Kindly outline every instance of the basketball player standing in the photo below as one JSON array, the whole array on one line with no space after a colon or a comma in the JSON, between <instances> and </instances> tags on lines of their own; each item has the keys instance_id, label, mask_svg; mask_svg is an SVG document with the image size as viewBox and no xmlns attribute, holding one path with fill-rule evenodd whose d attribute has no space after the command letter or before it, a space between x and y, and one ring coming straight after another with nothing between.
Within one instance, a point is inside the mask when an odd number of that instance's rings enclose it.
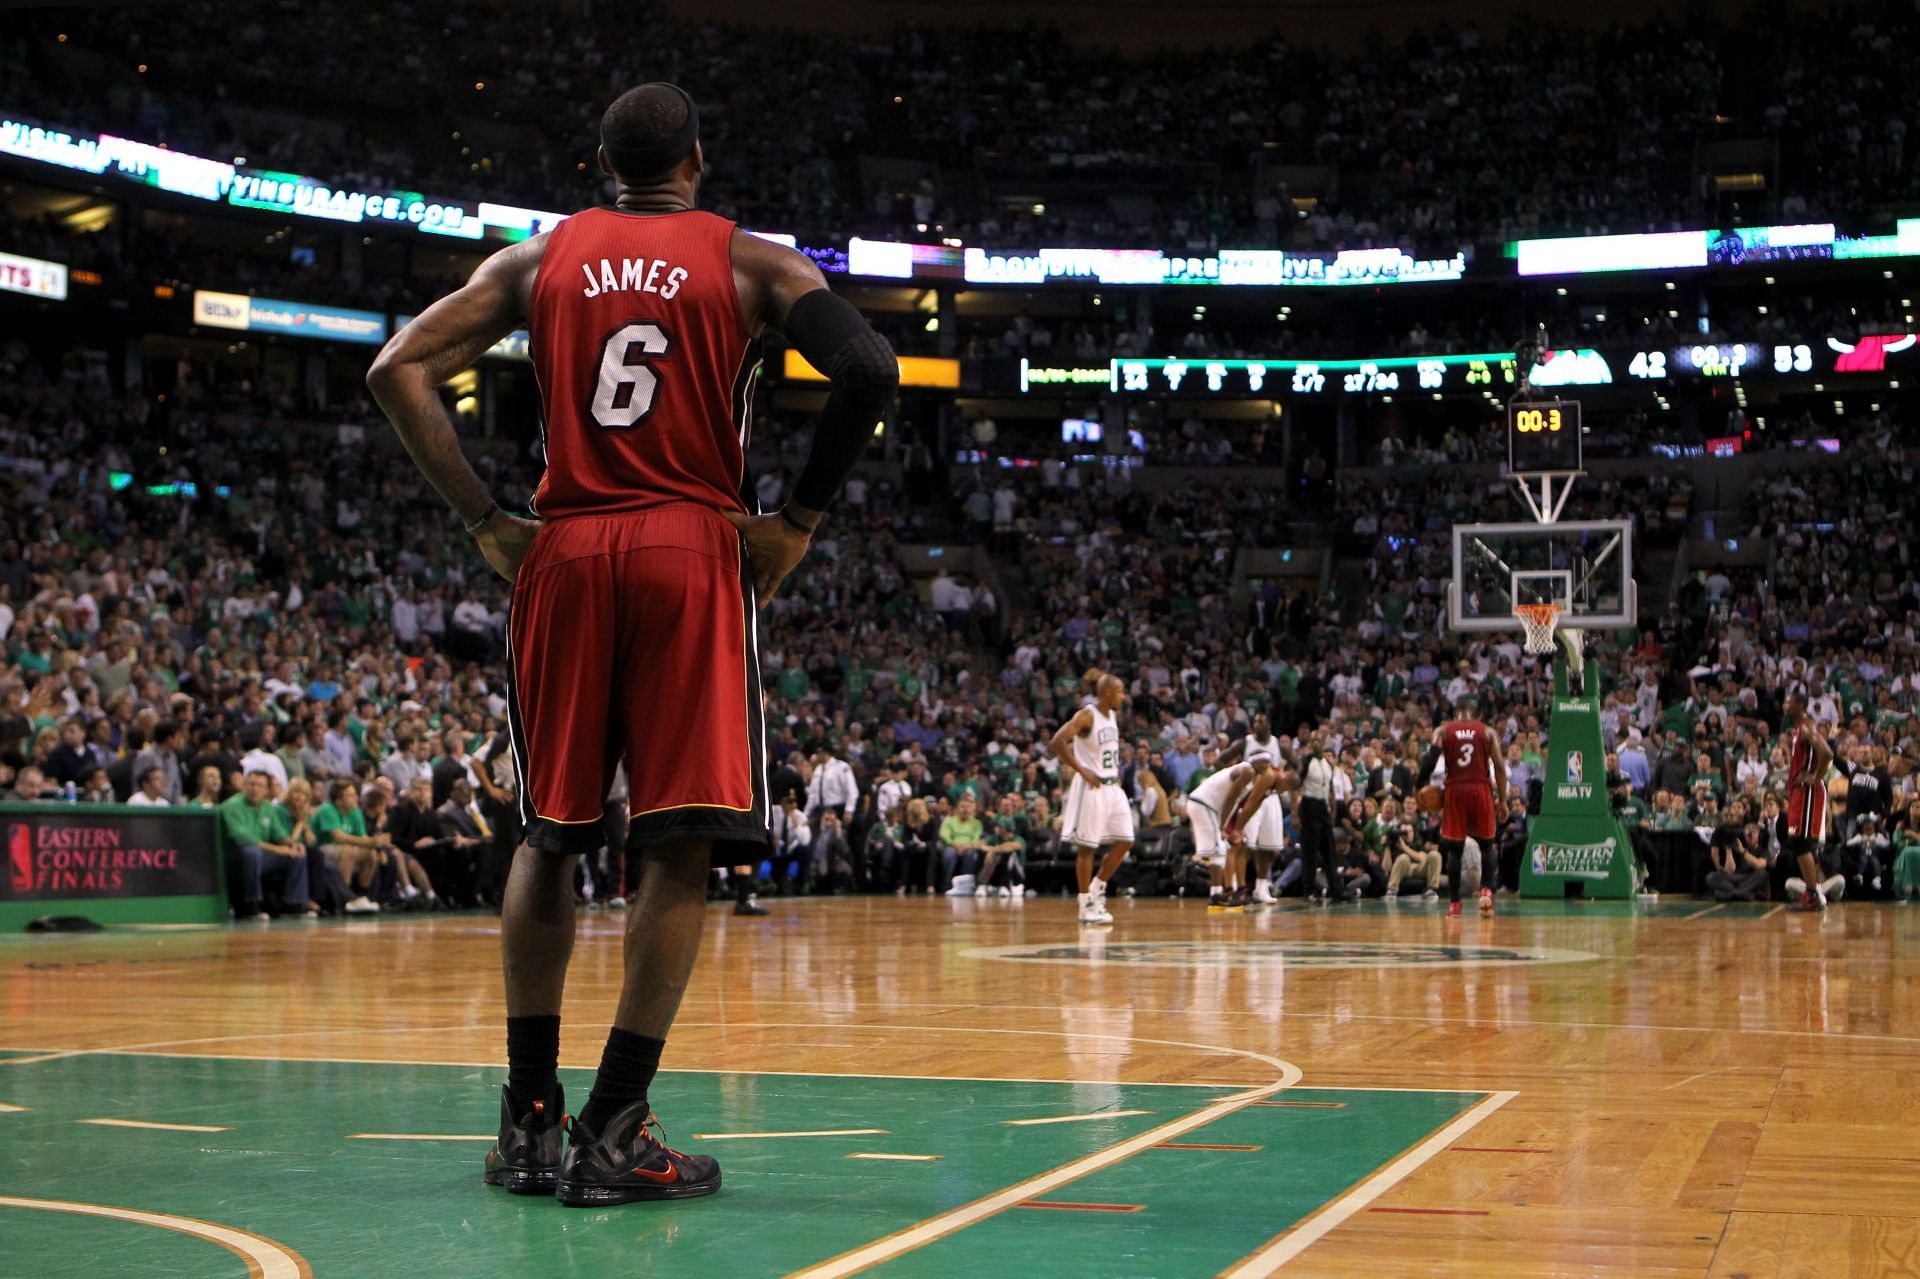
<instances>
[{"instance_id":1,"label":"basketball player standing","mask_svg":"<svg viewBox=\"0 0 1920 1279\"><path fill-rule=\"evenodd\" d=\"M1119 742L1117 712L1125 698L1125 684L1110 672L1097 679L1095 700L1083 707L1058 729L1051 740L1051 751L1071 777L1063 812L1062 839L1075 846L1081 925L1107 925L1114 921L1105 904L1105 888L1125 859L1134 839L1133 814L1124 789L1119 784ZM1103 846L1108 850L1097 875L1093 872L1095 852Z\"/></svg>"},{"instance_id":2,"label":"basketball player standing","mask_svg":"<svg viewBox=\"0 0 1920 1279\"><path fill-rule=\"evenodd\" d=\"M1450 888L1449 918L1461 915L1462 865L1465 840L1472 837L1479 845L1482 859L1479 913L1490 916L1494 910L1493 884L1497 882L1496 838L1498 818L1494 796L1505 796L1507 788L1505 761L1488 726L1472 716L1472 703L1464 699L1455 705L1458 717L1435 729L1430 750L1422 763L1417 785L1425 787L1440 760L1445 760L1444 801L1440 844Z\"/></svg>"},{"instance_id":3,"label":"basketball player standing","mask_svg":"<svg viewBox=\"0 0 1920 1279\"><path fill-rule=\"evenodd\" d=\"M756 861L767 851L768 811L756 645L756 611L805 555L815 527L863 450L898 383L891 349L803 255L742 233L730 222L694 208L704 166L695 102L677 86L655 82L623 93L603 115L599 164L618 186L615 207L590 209L494 257L387 343L367 382L419 467L458 515L490 565L515 584L509 629L511 743L521 772L526 837L511 868L502 915L509 1074L485 1179L517 1193L552 1193L569 1206L710 1195L722 1180L715 1160L671 1151L655 1137L647 1093L700 944L709 865ZM562 990L574 939L573 877L580 854L599 842L601 801L623 756L630 776L631 842L643 859L625 934L623 988L592 1091L563 1153L564 1100L556 1075ZM436 388L525 322L542 396L547 469L536 496L537 522L502 512L465 457ZM758 515L744 461L761 330L777 329L831 382L810 455L787 507Z\"/></svg>"},{"instance_id":4,"label":"basketball player standing","mask_svg":"<svg viewBox=\"0 0 1920 1279\"><path fill-rule=\"evenodd\" d=\"M1787 832L1783 850L1796 858L1804 888L1799 897L1788 906L1791 911L1824 911L1826 902L1817 855L1826 835L1828 795L1824 780L1832 758L1831 749L1814 720L1807 713L1806 701L1800 694L1790 695L1783 706L1784 726L1790 736L1790 748L1786 815Z\"/></svg>"}]
</instances>

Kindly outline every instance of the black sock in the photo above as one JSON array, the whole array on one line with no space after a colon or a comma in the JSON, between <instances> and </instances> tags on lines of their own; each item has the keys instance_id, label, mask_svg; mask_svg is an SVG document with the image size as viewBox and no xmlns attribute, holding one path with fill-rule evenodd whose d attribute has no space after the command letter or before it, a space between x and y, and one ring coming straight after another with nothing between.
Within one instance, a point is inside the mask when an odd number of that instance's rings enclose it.
<instances>
[{"instance_id":1,"label":"black sock","mask_svg":"<svg viewBox=\"0 0 1920 1279\"><path fill-rule=\"evenodd\" d=\"M596 1136L603 1134L606 1123L629 1105L647 1100L648 1090L658 1068L665 1040L644 1036L615 1027L611 1030L589 1098L579 1117L580 1123Z\"/></svg>"},{"instance_id":2,"label":"black sock","mask_svg":"<svg viewBox=\"0 0 1920 1279\"><path fill-rule=\"evenodd\" d=\"M736 902L743 905L747 903L753 891L754 875L750 872L743 873L737 870L733 874Z\"/></svg>"},{"instance_id":3,"label":"black sock","mask_svg":"<svg viewBox=\"0 0 1920 1279\"><path fill-rule=\"evenodd\" d=\"M516 1115L530 1112L535 1102L550 1100L557 1088L557 1060L560 1026L559 1015L536 1015L507 1017L507 1045L509 1061L508 1089Z\"/></svg>"}]
</instances>

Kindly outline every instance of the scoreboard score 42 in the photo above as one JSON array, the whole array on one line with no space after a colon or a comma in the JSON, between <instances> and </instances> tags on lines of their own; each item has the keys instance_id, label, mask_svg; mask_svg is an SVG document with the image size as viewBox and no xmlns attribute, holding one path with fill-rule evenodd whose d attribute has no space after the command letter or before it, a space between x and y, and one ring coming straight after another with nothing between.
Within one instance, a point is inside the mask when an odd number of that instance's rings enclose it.
<instances>
[{"instance_id":1,"label":"scoreboard score 42","mask_svg":"<svg viewBox=\"0 0 1920 1279\"><path fill-rule=\"evenodd\" d=\"M1577 401L1554 400L1550 401L1515 401L1508 404L1509 472L1516 474L1547 472L1579 472L1582 468L1582 432L1580 406Z\"/></svg>"}]
</instances>

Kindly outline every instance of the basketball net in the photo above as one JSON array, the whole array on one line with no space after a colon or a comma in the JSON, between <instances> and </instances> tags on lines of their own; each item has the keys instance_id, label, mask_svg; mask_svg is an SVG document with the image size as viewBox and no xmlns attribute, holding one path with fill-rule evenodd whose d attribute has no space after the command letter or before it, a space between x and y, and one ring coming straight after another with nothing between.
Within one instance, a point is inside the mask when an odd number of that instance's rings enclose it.
<instances>
[{"instance_id":1,"label":"basketball net","mask_svg":"<svg viewBox=\"0 0 1920 1279\"><path fill-rule=\"evenodd\" d=\"M1561 604L1549 603L1516 604L1514 614L1522 623L1525 633L1524 647L1527 652L1538 655L1552 653L1556 634L1564 647L1569 689L1583 688L1583 632L1574 628L1559 629L1558 621L1563 611Z\"/></svg>"}]
</instances>

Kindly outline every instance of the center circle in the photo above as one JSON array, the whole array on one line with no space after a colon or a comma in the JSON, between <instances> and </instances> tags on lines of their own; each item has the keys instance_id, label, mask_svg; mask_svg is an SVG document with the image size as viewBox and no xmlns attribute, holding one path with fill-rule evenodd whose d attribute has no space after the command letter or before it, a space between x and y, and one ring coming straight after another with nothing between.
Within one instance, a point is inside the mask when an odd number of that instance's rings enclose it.
<instances>
[{"instance_id":1,"label":"center circle","mask_svg":"<svg viewBox=\"0 0 1920 1279\"><path fill-rule=\"evenodd\" d=\"M1284 966L1318 968L1406 968L1504 966L1579 963L1599 959L1595 953L1570 949L1377 942L1286 940L1252 940L1243 942L1191 941L1102 942L974 948L961 952L969 958L1049 964L1113 964L1189 968Z\"/></svg>"}]
</instances>

